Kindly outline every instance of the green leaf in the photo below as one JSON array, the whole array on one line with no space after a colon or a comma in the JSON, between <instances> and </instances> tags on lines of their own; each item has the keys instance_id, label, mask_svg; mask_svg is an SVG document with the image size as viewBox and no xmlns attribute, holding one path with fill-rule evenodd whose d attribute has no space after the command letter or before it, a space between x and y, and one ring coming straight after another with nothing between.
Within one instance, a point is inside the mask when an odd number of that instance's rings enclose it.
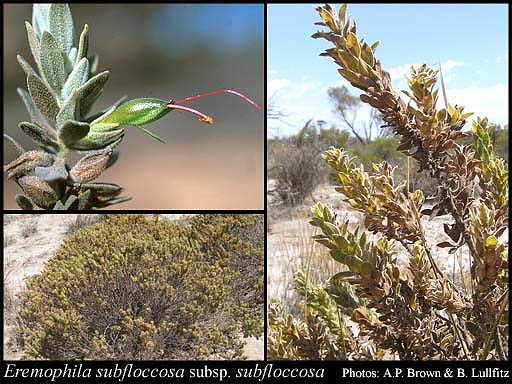
<instances>
[{"instance_id":1,"label":"green leaf","mask_svg":"<svg viewBox=\"0 0 512 384\"><path fill-rule=\"evenodd\" d=\"M49 8L49 13L48 17L49 21L49 32L54 36L58 43L62 52L68 54L73 45L74 37L74 29L72 17L70 9L67 4L58 4L52 3Z\"/></svg>"},{"instance_id":2,"label":"green leaf","mask_svg":"<svg viewBox=\"0 0 512 384\"><path fill-rule=\"evenodd\" d=\"M21 194L17 194L15 197L16 202L21 209L26 210L33 210L34 208L32 203L26 196Z\"/></svg>"},{"instance_id":3,"label":"green leaf","mask_svg":"<svg viewBox=\"0 0 512 384\"><path fill-rule=\"evenodd\" d=\"M18 142L8 135L4 133L3 135L4 139L5 140L9 142L13 146L16 151L18 155L22 155L25 151L25 150Z\"/></svg>"},{"instance_id":4,"label":"green leaf","mask_svg":"<svg viewBox=\"0 0 512 384\"><path fill-rule=\"evenodd\" d=\"M345 2L340 8L338 13L339 17L339 19L341 22L341 24L345 24L346 16L347 5Z\"/></svg>"},{"instance_id":5,"label":"green leaf","mask_svg":"<svg viewBox=\"0 0 512 384\"><path fill-rule=\"evenodd\" d=\"M32 75L37 75L37 74L30 64L26 61L25 60L21 55L17 55L17 60L20 65L26 74L27 76Z\"/></svg>"},{"instance_id":6,"label":"green leaf","mask_svg":"<svg viewBox=\"0 0 512 384\"><path fill-rule=\"evenodd\" d=\"M48 24L49 12L50 4L34 4L33 7L32 20L32 24L34 27L35 32L39 40L44 30L49 30Z\"/></svg>"},{"instance_id":7,"label":"green leaf","mask_svg":"<svg viewBox=\"0 0 512 384\"><path fill-rule=\"evenodd\" d=\"M92 195L90 190L88 190L81 194L80 194L78 202L78 210L83 210L88 209L90 208L90 204L92 200Z\"/></svg>"},{"instance_id":8,"label":"green leaf","mask_svg":"<svg viewBox=\"0 0 512 384\"><path fill-rule=\"evenodd\" d=\"M30 75L27 79L28 90L37 109L52 123L56 123L56 117L59 112L59 107L57 102L52 91L47 86L39 76L35 75Z\"/></svg>"},{"instance_id":9,"label":"green leaf","mask_svg":"<svg viewBox=\"0 0 512 384\"><path fill-rule=\"evenodd\" d=\"M90 125L85 122L81 122L73 120L67 120L63 125L59 131L59 137L63 144L67 147L69 147L83 138L88 134L90 129Z\"/></svg>"},{"instance_id":10,"label":"green leaf","mask_svg":"<svg viewBox=\"0 0 512 384\"><path fill-rule=\"evenodd\" d=\"M41 71L40 58L40 44L39 39L33 29L30 23L26 22L25 22L27 33L28 40L32 55L40 71Z\"/></svg>"},{"instance_id":11,"label":"green leaf","mask_svg":"<svg viewBox=\"0 0 512 384\"><path fill-rule=\"evenodd\" d=\"M60 201L56 201L58 202L54 205L53 210L66 210L66 208L64 204ZM76 199L76 196L72 196L75 197Z\"/></svg>"},{"instance_id":12,"label":"green leaf","mask_svg":"<svg viewBox=\"0 0 512 384\"><path fill-rule=\"evenodd\" d=\"M57 116L56 120L59 130L62 128L63 124L69 120L77 120L77 109L78 91L74 89L71 94L60 110Z\"/></svg>"},{"instance_id":13,"label":"green leaf","mask_svg":"<svg viewBox=\"0 0 512 384\"><path fill-rule=\"evenodd\" d=\"M80 98L80 116L81 118L85 117L90 110L93 104L98 98L101 94L105 85L105 84L109 77L109 71L105 71L98 74L90 79L82 86L78 90Z\"/></svg>"},{"instance_id":14,"label":"green leaf","mask_svg":"<svg viewBox=\"0 0 512 384\"><path fill-rule=\"evenodd\" d=\"M88 58L90 65L90 74L92 75L97 72L99 60L98 55L93 53L94 54L89 55Z\"/></svg>"},{"instance_id":15,"label":"green leaf","mask_svg":"<svg viewBox=\"0 0 512 384\"><path fill-rule=\"evenodd\" d=\"M41 147L51 152L56 153L59 151L59 146L57 138L54 132L49 130L43 126L37 124L26 122L19 122L18 127L26 134L37 144Z\"/></svg>"},{"instance_id":16,"label":"green leaf","mask_svg":"<svg viewBox=\"0 0 512 384\"><path fill-rule=\"evenodd\" d=\"M44 116L38 111L29 93L25 90L21 88L18 88L17 91L25 106L30 116L32 122L50 131L54 131L52 126L48 122Z\"/></svg>"},{"instance_id":17,"label":"green leaf","mask_svg":"<svg viewBox=\"0 0 512 384\"><path fill-rule=\"evenodd\" d=\"M89 72L89 64L86 58L83 58L75 67L67 79L62 89L62 96L63 100L67 100L72 91L79 88L84 85L88 78Z\"/></svg>"},{"instance_id":18,"label":"green leaf","mask_svg":"<svg viewBox=\"0 0 512 384\"><path fill-rule=\"evenodd\" d=\"M112 144L117 140L121 139L124 134L124 129L118 129L113 131L103 132L99 132L89 131L88 135L76 143L71 146L70 148L83 151L95 150L100 149Z\"/></svg>"},{"instance_id":19,"label":"green leaf","mask_svg":"<svg viewBox=\"0 0 512 384\"><path fill-rule=\"evenodd\" d=\"M90 189L95 196L102 197L114 197L118 195L123 191L122 187L116 184L112 183L89 183L85 184L80 184L81 188Z\"/></svg>"},{"instance_id":20,"label":"green leaf","mask_svg":"<svg viewBox=\"0 0 512 384\"><path fill-rule=\"evenodd\" d=\"M76 59L77 53L77 49L76 47L72 47L70 51L67 55L63 53L62 54L64 60L64 64L66 75L67 76L71 73L74 67Z\"/></svg>"},{"instance_id":21,"label":"green leaf","mask_svg":"<svg viewBox=\"0 0 512 384\"><path fill-rule=\"evenodd\" d=\"M77 205L74 203L78 203L78 197L74 195L70 195L72 196L69 196L65 203L63 207L63 209L68 210L72 209L74 205Z\"/></svg>"},{"instance_id":22,"label":"green leaf","mask_svg":"<svg viewBox=\"0 0 512 384\"><path fill-rule=\"evenodd\" d=\"M64 61L57 42L53 36L48 32L44 31L41 39L40 52L40 59L42 74L48 83L57 94L59 94L65 82L66 78L64 65Z\"/></svg>"},{"instance_id":23,"label":"green leaf","mask_svg":"<svg viewBox=\"0 0 512 384\"><path fill-rule=\"evenodd\" d=\"M131 198L129 197L117 197L119 198L115 198L100 202L96 203L95 202L95 207L100 208L102 208L113 205L118 204L131 200Z\"/></svg>"},{"instance_id":24,"label":"green leaf","mask_svg":"<svg viewBox=\"0 0 512 384\"><path fill-rule=\"evenodd\" d=\"M76 59L76 63L77 63L84 58L87 58L88 49L89 41L89 29L87 24L85 24L82 32L80 36L78 49Z\"/></svg>"}]
</instances>

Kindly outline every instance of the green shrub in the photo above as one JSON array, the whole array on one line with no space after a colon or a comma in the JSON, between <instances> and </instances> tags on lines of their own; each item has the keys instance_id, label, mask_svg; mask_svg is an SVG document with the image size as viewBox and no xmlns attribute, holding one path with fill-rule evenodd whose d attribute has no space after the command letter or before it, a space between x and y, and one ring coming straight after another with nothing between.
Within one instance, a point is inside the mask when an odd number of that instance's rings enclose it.
<instances>
[{"instance_id":1,"label":"green shrub","mask_svg":"<svg viewBox=\"0 0 512 384\"><path fill-rule=\"evenodd\" d=\"M262 335L263 307L263 228L262 215L198 215L192 219L190 225L182 226L163 220L152 220L140 215L115 215L100 223L80 229L68 237L47 264L42 272L28 280L26 290L20 294L20 313L21 325L17 330L27 357L39 359L189 359L242 358L243 343L240 339L241 334L257 336Z\"/></svg>"}]
</instances>

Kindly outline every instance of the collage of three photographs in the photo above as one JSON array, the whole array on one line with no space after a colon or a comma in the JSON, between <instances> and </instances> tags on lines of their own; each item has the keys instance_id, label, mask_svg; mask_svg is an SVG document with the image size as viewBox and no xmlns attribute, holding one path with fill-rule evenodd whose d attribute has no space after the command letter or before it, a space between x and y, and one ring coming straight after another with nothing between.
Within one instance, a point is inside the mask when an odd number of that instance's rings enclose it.
<instances>
[{"instance_id":1,"label":"collage of three photographs","mask_svg":"<svg viewBox=\"0 0 512 384\"><path fill-rule=\"evenodd\" d=\"M508 182L508 5L504 4L77 4L4 4L3 350L3 361L38 360L79 361L92 360L281 360L509 361Z\"/></svg>"}]
</instances>

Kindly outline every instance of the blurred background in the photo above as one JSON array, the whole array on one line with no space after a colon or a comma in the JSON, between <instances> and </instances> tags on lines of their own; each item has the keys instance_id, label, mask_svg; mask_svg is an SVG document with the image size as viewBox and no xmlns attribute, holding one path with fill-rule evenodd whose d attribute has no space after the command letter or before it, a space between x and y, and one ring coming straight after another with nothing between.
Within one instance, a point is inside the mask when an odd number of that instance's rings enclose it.
<instances>
[{"instance_id":1,"label":"blurred background","mask_svg":"<svg viewBox=\"0 0 512 384\"><path fill-rule=\"evenodd\" d=\"M90 27L90 51L99 54L99 72L109 70L111 75L103 94L95 105L95 110L100 110L125 95L130 99L144 97L176 100L202 93L225 88L238 90L263 106L264 59L263 50L263 5L199 4L72 4L71 8L77 39L85 23ZM124 195L131 196L133 200L113 207L117 209L263 209L264 193L264 138L263 111L258 111L243 100L228 94L222 94L185 104L215 118L215 125L200 123L194 115L176 111L146 127L167 140L167 144L160 144L135 128L127 127L118 162L94 181L114 182L126 188ZM17 87L26 88L26 77L16 60L16 54L20 54L35 66L28 44L24 21L31 21L31 5L7 3L4 7L4 132L12 136L27 149L35 149L35 144L16 127L19 122L29 120L28 114L16 92ZM6 180L4 173L4 209L18 209L13 197L21 190L14 182ZM10 146L4 144L4 164L14 159L16 155Z\"/></svg>"}]
</instances>

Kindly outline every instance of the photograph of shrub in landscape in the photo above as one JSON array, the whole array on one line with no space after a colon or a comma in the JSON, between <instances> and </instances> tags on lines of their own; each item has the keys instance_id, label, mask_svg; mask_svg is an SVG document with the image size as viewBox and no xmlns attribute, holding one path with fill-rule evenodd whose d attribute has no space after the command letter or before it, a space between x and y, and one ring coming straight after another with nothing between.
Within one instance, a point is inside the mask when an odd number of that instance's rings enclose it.
<instances>
[{"instance_id":1,"label":"photograph of shrub in landscape","mask_svg":"<svg viewBox=\"0 0 512 384\"><path fill-rule=\"evenodd\" d=\"M94 208L133 209L263 209L264 156L263 97L263 4L34 4L6 4L5 10L4 92L4 135L4 205L5 209L86 210Z\"/></svg>"},{"instance_id":2,"label":"photograph of shrub in landscape","mask_svg":"<svg viewBox=\"0 0 512 384\"><path fill-rule=\"evenodd\" d=\"M252 214L238 215L74 215L27 215L12 214L4 216L4 353L5 359L94 360L263 359L263 287L264 281L263 260L263 215Z\"/></svg>"},{"instance_id":3,"label":"photograph of shrub in landscape","mask_svg":"<svg viewBox=\"0 0 512 384\"><path fill-rule=\"evenodd\" d=\"M268 256L267 271L268 313L267 354L273 360L509 360L508 175L507 17L504 6L394 5L354 5L358 29L350 14L351 6L312 6L269 5L269 39L268 152ZM485 24L475 37L466 29L453 26L453 35L443 35L444 17L452 21L458 13L465 24L470 16ZM396 24L406 39L376 42L378 32L391 37L394 17L404 21ZM378 56L381 50L389 61L421 62L386 70L386 62ZM285 20L311 20L308 37L304 25L290 31ZM477 96L469 85L460 92L451 90L463 83L462 77L476 82ZM473 58L464 56L465 45L482 47L478 57L466 49ZM341 81L326 87L327 72L331 71ZM331 105L322 105L315 97L324 90ZM465 100L476 109L477 114L462 105ZM483 82L497 81L499 86L490 87ZM389 55L393 44L397 44L395 56ZM434 13L436 28L429 29ZM492 37L480 33L492 30ZM483 57L497 58L486 62Z\"/></svg>"}]
</instances>

